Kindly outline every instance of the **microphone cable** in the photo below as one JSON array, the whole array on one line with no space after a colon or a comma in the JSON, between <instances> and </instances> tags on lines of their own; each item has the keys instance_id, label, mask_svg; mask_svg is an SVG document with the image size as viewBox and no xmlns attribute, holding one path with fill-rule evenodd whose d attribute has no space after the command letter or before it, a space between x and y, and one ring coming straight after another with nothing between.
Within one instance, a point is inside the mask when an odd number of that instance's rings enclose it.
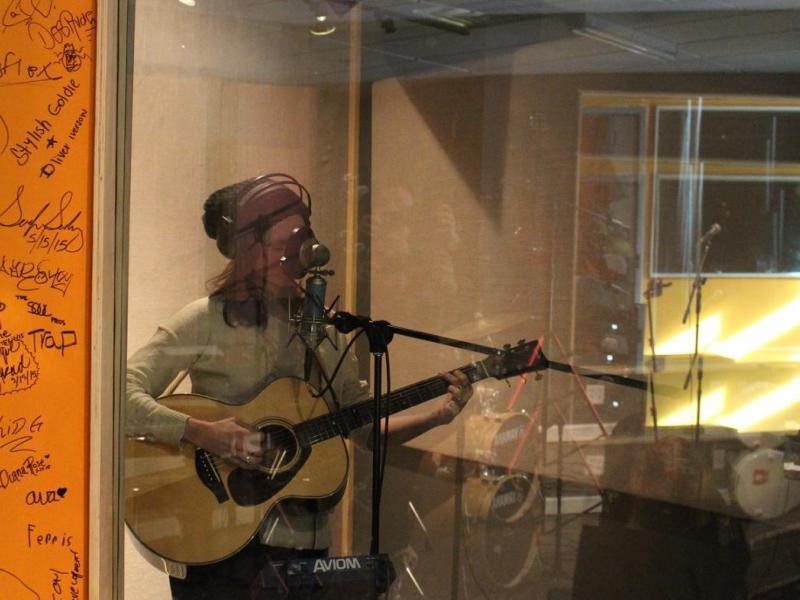
<instances>
[{"instance_id":1,"label":"microphone cable","mask_svg":"<svg viewBox=\"0 0 800 600\"><path fill-rule=\"evenodd\" d=\"M329 391L350 349L358 338L364 332L363 328L358 331L358 333L352 337L343 351L324 389L317 394L312 394L312 397L318 398ZM304 340L306 344L308 343Z\"/></svg>"},{"instance_id":2,"label":"microphone cable","mask_svg":"<svg viewBox=\"0 0 800 600\"><path fill-rule=\"evenodd\" d=\"M384 431L383 431L381 463L379 483L378 487L379 493L379 502L382 494L385 470L388 451L389 433L389 417L390 413L388 404L384 421ZM388 345L385 353L387 390L384 398L388 398L391 393L391 370Z\"/></svg>"}]
</instances>

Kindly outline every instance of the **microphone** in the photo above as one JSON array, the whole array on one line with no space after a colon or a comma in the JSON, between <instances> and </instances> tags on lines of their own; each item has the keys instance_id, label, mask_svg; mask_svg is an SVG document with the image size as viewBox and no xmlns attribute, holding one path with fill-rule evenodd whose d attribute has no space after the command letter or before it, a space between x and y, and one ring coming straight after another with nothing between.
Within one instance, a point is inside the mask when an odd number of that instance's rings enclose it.
<instances>
[{"instance_id":1,"label":"microphone","mask_svg":"<svg viewBox=\"0 0 800 600\"><path fill-rule=\"evenodd\" d=\"M650 280L648 287L644 294L645 298L660 297L662 294L664 289L668 287L672 286L672 283L664 283L661 278L655 278Z\"/></svg>"},{"instance_id":2,"label":"microphone","mask_svg":"<svg viewBox=\"0 0 800 600\"><path fill-rule=\"evenodd\" d=\"M325 245L321 243L314 237L310 237L301 243L299 250L299 262L303 269L306 270L326 265L330 259L330 251Z\"/></svg>"},{"instance_id":3,"label":"microphone","mask_svg":"<svg viewBox=\"0 0 800 600\"><path fill-rule=\"evenodd\" d=\"M280 260L282 267L288 275L294 279L299 279L309 273L303 287L305 294L301 314L294 321L297 326L296 334L302 337L307 346L306 359L306 379L308 376L312 352L326 337L325 325L329 322L326 312L325 303L327 283L323 275L333 275L333 271L324 271L319 269L330 261L330 251L327 246L319 242L309 226L295 228L286 244L283 255Z\"/></svg>"},{"instance_id":4,"label":"microphone","mask_svg":"<svg viewBox=\"0 0 800 600\"><path fill-rule=\"evenodd\" d=\"M284 254L280 260L281 265L285 272L293 279L301 279L309 270L323 266L330 260L330 251L326 246L319 242L310 227L305 226L294 229L286 243Z\"/></svg>"},{"instance_id":5,"label":"microphone","mask_svg":"<svg viewBox=\"0 0 800 600\"><path fill-rule=\"evenodd\" d=\"M330 259L330 250L312 234L301 243L297 254L299 265L303 272L315 269L305 281L305 296L299 324L299 333L313 348L317 347L326 336L325 327L328 320L325 310L325 301L327 282L322 274L333 274L319 271L319 268L327 264Z\"/></svg>"},{"instance_id":6,"label":"microphone","mask_svg":"<svg viewBox=\"0 0 800 600\"><path fill-rule=\"evenodd\" d=\"M713 237L720 233L722 229L718 223L714 223L704 235L700 238L698 242L698 246L701 246L709 242L711 239Z\"/></svg>"},{"instance_id":7,"label":"microphone","mask_svg":"<svg viewBox=\"0 0 800 600\"><path fill-rule=\"evenodd\" d=\"M327 282L320 274L316 273L308 277L305 284L305 294L302 312L299 322L299 334L315 349L325 337L325 325L328 320L325 311L325 299Z\"/></svg>"}]
</instances>

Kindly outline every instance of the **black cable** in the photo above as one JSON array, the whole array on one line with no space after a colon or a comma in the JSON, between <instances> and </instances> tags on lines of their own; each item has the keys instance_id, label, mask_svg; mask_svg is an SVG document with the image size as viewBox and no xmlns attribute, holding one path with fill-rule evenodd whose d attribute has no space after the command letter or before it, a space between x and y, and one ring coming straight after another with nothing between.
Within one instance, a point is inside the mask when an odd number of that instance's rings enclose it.
<instances>
[{"instance_id":1,"label":"black cable","mask_svg":"<svg viewBox=\"0 0 800 600\"><path fill-rule=\"evenodd\" d=\"M310 394L314 398L320 398L324 392L330 391L334 406L337 411L341 410L341 406L338 397L332 387L333 382L339 367L343 361L343 357L347 354L343 353L337 365L337 370L334 371L333 377L329 378L320 359L311 344L300 334L296 334L306 348L306 360L309 361L309 356L312 356L317 365L320 377L325 381L325 386L324 391L316 395ZM310 365L303 376L310 380Z\"/></svg>"},{"instance_id":2,"label":"black cable","mask_svg":"<svg viewBox=\"0 0 800 600\"><path fill-rule=\"evenodd\" d=\"M317 537L318 521L317 523L318 515L318 511L313 511L314 517L314 533L312 546L312 550L317 550L316 545L317 541Z\"/></svg>"},{"instance_id":3,"label":"black cable","mask_svg":"<svg viewBox=\"0 0 800 600\"><path fill-rule=\"evenodd\" d=\"M389 432L389 415L388 404L384 422L384 427L382 445L382 451L380 475L379 492L382 493L386 462L388 452ZM387 388L386 395L382 398L388 398L391 393L391 372L388 346L385 353L386 365Z\"/></svg>"},{"instance_id":4,"label":"black cable","mask_svg":"<svg viewBox=\"0 0 800 600\"><path fill-rule=\"evenodd\" d=\"M329 390L339 371L346 357L348 352L360 335L365 332L362 328L348 343L341 355L328 383L322 391L315 395L311 394L313 398L319 398Z\"/></svg>"}]
</instances>

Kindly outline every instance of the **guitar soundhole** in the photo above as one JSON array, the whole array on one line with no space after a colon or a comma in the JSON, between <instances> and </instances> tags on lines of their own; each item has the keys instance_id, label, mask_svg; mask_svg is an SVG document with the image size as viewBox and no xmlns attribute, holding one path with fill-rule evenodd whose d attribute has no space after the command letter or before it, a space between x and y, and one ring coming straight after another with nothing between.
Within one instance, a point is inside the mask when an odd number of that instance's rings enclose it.
<instances>
[{"instance_id":1,"label":"guitar soundhole","mask_svg":"<svg viewBox=\"0 0 800 600\"><path fill-rule=\"evenodd\" d=\"M264 435L264 440L263 444L264 452L261 464L264 467L271 470L278 471L293 461L298 451L296 438L288 428L281 425L271 424L260 428L260 430Z\"/></svg>"},{"instance_id":2,"label":"guitar soundhole","mask_svg":"<svg viewBox=\"0 0 800 600\"><path fill-rule=\"evenodd\" d=\"M290 482L306 461L310 454L310 447L298 447L297 440L290 428L277 424L269 424L258 428L264 435L264 454L258 469L235 468L229 475L227 482L231 497L235 503L244 506L251 506L263 503L272 498Z\"/></svg>"}]
</instances>

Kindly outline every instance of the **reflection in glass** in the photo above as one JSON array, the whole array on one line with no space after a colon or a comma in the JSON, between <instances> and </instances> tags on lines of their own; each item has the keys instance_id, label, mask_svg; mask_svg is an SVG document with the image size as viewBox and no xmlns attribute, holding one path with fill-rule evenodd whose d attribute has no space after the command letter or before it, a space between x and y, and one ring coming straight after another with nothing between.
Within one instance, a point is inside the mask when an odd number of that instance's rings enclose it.
<instances>
[{"instance_id":1,"label":"reflection in glass","mask_svg":"<svg viewBox=\"0 0 800 600\"><path fill-rule=\"evenodd\" d=\"M201 229L202 202L213 189L271 171L292 172L314 193L313 233L332 250L327 301L340 296L338 308L495 348L541 341L544 357L568 366L504 380L483 379L459 417L389 449L383 481L381 545L398 572L389 597L470 599L745 598L794 597L800 578L797 545L796 483L785 478L784 455L794 461L793 437L799 429L797 372L800 342L796 275L800 266L798 126L796 12L776 3L736 3L741 9L662 3L657 11L616 1L604 2L602 19L553 2L300 2L198 1L193 5L137 1L134 51L128 335L132 369L159 324L170 329L174 312L209 293L205 283L224 270L227 260ZM256 525L255 554L262 540L349 558L369 552L371 457L366 428L349 436L347 458L319 469L344 484L344 498L334 512L289 509L288 517L309 525L291 531L248 505L251 480L242 464L230 468L186 440L171 457L129 455L132 483L129 523L148 513L161 490L205 471L204 500L213 506L205 526L216 534ZM260 303L236 310L235 349L201 338L169 348L156 366L180 362L195 372L175 392L203 392L203 377L226 365L248 371L250 385L233 395L248 407L274 373L257 359L265 353L295 353L279 373L305 378L305 348L290 345L294 326L284 305L269 344L259 337ZM460 364L478 370L485 355L398 338L390 345L392 391L408 389ZM699 238L715 224L699 323L684 319ZM166 579L128 552L128 597L139 600L169 599ZM666 58L575 33L598 20L631 40L660 40L670 49ZM183 518L202 503L193 498L143 526L156 538L186 539ZM274 436L301 431L300 420L269 404L244 419ZM348 355L348 381L367 397L370 362L363 336ZM268 476L305 455L301 442L273 447L258 465ZM254 264L281 255L258 235L242 237ZM703 379L683 388L696 340L703 355ZM431 399L401 414L426 419L441 401ZM135 431L128 446L152 445L152 431ZM213 544L200 531L189 545L199 553ZM263 277L252 276L237 291L265 288ZM324 352L344 353L348 342L336 338L336 348L323 341ZM610 382L610 375L637 381L639 387Z\"/></svg>"}]
</instances>

